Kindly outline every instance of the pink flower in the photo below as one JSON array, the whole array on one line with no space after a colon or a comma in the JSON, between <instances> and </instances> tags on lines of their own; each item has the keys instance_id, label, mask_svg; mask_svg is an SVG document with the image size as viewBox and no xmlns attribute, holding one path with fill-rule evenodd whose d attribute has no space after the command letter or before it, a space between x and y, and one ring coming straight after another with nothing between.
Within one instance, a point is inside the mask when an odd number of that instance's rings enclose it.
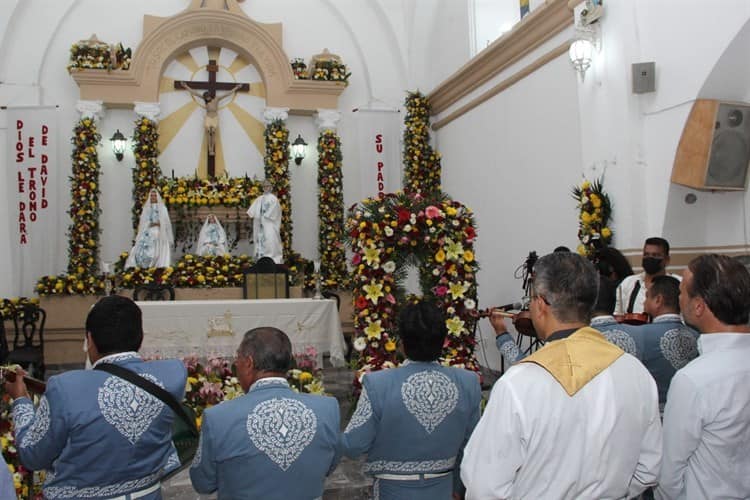
<instances>
[{"instance_id":1,"label":"pink flower","mask_svg":"<svg viewBox=\"0 0 750 500\"><path fill-rule=\"evenodd\" d=\"M440 214L440 210L436 207L432 205L429 206L425 208L425 214L428 218L432 219L438 217Z\"/></svg>"},{"instance_id":2,"label":"pink flower","mask_svg":"<svg viewBox=\"0 0 750 500\"><path fill-rule=\"evenodd\" d=\"M438 296L445 296L448 290L449 289L445 286L437 286L435 290L435 294Z\"/></svg>"},{"instance_id":3,"label":"pink flower","mask_svg":"<svg viewBox=\"0 0 750 500\"><path fill-rule=\"evenodd\" d=\"M359 253L355 253L353 256L352 260L352 264L356 266L359 265L362 259L360 254Z\"/></svg>"},{"instance_id":4,"label":"pink flower","mask_svg":"<svg viewBox=\"0 0 750 500\"><path fill-rule=\"evenodd\" d=\"M396 301L395 297L391 294L390 293L386 296L386 300L392 304L395 304L396 302Z\"/></svg>"}]
</instances>

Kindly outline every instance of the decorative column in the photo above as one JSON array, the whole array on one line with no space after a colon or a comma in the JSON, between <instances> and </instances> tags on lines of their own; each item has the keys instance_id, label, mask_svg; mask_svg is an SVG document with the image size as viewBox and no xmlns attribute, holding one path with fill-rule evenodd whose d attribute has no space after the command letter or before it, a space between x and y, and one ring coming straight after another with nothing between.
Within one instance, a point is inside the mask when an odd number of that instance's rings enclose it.
<instances>
[{"instance_id":1,"label":"decorative column","mask_svg":"<svg viewBox=\"0 0 750 500\"><path fill-rule=\"evenodd\" d=\"M274 192L280 203L282 212L281 235L284 258L287 263L292 255L292 232L293 228L291 214L291 186L289 172L289 132L285 122L288 117L289 108L276 108L270 107L265 109L263 115L266 126L265 133L265 151L264 162L266 179L271 182Z\"/></svg>"},{"instance_id":2,"label":"decorative column","mask_svg":"<svg viewBox=\"0 0 750 500\"><path fill-rule=\"evenodd\" d=\"M315 117L315 122L319 129L318 148L318 206L319 236L318 250L322 283L325 288L346 288L348 279L344 241L344 216L341 142L336 130L342 114L335 110L319 109Z\"/></svg>"},{"instance_id":3,"label":"decorative column","mask_svg":"<svg viewBox=\"0 0 750 500\"><path fill-rule=\"evenodd\" d=\"M71 223L68 230L69 240L69 254L68 273L71 277L72 293L79 294L98 293L102 286L99 274L99 239L101 231L99 220L100 207L99 200L100 191L99 184L100 167L97 150L101 137L97 130L96 121L102 118L104 109L101 101L78 101L76 109L82 114L75 128L72 140L74 146L71 158L72 162L70 215Z\"/></svg>"},{"instance_id":4,"label":"decorative column","mask_svg":"<svg viewBox=\"0 0 750 500\"><path fill-rule=\"evenodd\" d=\"M149 192L154 187L158 188L161 176L161 170L159 166L158 159L160 152L158 148L158 119L160 112L160 103L134 102L134 111L137 116L134 126L134 130L132 138L135 166L132 172L133 190L133 197L132 220L134 235L137 230L142 207Z\"/></svg>"},{"instance_id":5,"label":"decorative column","mask_svg":"<svg viewBox=\"0 0 750 500\"><path fill-rule=\"evenodd\" d=\"M437 195L441 190L441 169L440 154L433 150L430 144L429 128L430 106L428 98L419 92L409 92L404 103L406 108L405 127L403 138L404 149L403 156L404 169L403 181L404 191L420 194L425 197Z\"/></svg>"}]
</instances>

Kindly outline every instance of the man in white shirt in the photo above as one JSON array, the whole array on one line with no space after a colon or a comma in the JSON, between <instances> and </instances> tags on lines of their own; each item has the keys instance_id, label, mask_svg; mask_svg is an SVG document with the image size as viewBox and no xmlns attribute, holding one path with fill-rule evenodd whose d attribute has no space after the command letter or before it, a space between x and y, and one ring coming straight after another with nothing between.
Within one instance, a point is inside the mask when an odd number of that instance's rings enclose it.
<instances>
[{"instance_id":1,"label":"man in white shirt","mask_svg":"<svg viewBox=\"0 0 750 500\"><path fill-rule=\"evenodd\" d=\"M644 312L645 293L654 278L658 276L667 275L666 268L669 264L670 260L669 252L670 246L667 240L659 237L650 237L645 240L642 257L643 272L625 277L616 290L616 299L615 314L638 313ZM681 279L680 275L668 274L677 279Z\"/></svg>"},{"instance_id":2,"label":"man in white shirt","mask_svg":"<svg viewBox=\"0 0 750 500\"><path fill-rule=\"evenodd\" d=\"M597 295L598 275L592 264L579 255L571 253L553 253L539 259L535 265L530 307L530 314L537 334L547 342L543 348L511 367L495 385L485 412L466 446L461 467L461 476L467 488L467 499L633 498L656 483L661 459L661 433L656 384L648 372L638 360L607 341L601 333L587 326Z\"/></svg>"},{"instance_id":3,"label":"man in white shirt","mask_svg":"<svg viewBox=\"0 0 750 500\"><path fill-rule=\"evenodd\" d=\"M750 274L741 263L728 257L715 255L702 255L689 263L680 287L680 306L685 322L701 331L699 346L700 355L675 374L669 387L664 417L664 456L657 496L666 499L721 498L747 498L750 493L750 395L746 382L750 379L750 328L748 324L750 313Z\"/></svg>"}]
</instances>

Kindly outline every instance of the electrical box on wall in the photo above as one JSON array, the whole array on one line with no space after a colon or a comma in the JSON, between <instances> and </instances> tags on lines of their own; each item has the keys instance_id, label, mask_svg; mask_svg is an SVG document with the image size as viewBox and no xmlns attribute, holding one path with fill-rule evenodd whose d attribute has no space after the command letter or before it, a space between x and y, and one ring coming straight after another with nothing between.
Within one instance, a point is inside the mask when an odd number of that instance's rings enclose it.
<instances>
[{"instance_id":1,"label":"electrical box on wall","mask_svg":"<svg viewBox=\"0 0 750 500\"><path fill-rule=\"evenodd\" d=\"M632 64L632 89L633 93L638 94L653 92L655 91L655 62L645 62L643 63L636 63Z\"/></svg>"}]
</instances>

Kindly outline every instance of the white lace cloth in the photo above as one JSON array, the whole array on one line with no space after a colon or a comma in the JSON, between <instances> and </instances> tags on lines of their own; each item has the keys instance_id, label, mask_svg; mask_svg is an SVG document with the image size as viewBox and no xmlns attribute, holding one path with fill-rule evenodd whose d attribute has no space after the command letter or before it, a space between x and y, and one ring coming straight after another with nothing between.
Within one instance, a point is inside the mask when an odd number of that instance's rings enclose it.
<instances>
[{"instance_id":1,"label":"white lace cloth","mask_svg":"<svg viewBox=\"0 0 750 500\"><path fill-rule=\"evenodd\" d=\"M345 344L340 320L335 301L331 300L297 299L259 299L252 300L174 301L150 302L137 302L143 313L144 340L139 353L145 357L173 357L180 358L193 354L206 357L214 355L234 357L245 332L253 328L264 326L277 327L290 337L294 353L303 353L309 345L318 351L318 364L322 366L322 353L329 353L332 365L338 367L344 365Z\"/></svg>"}]
</instances>

